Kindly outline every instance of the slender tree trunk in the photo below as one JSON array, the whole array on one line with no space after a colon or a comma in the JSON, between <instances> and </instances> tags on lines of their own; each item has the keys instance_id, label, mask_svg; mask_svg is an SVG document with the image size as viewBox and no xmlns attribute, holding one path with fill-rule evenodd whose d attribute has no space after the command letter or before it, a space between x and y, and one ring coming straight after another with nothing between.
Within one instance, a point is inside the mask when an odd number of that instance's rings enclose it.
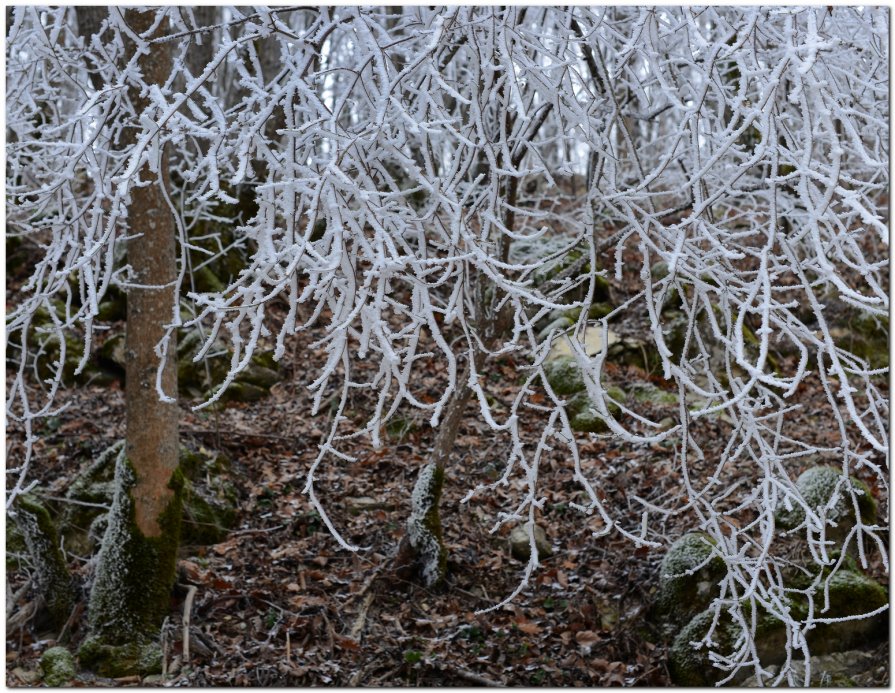
<instances>
[{"instance_id":1,"label":"slender tree trunk","mask_svg":"<svg viewBox=\"0 0 895 693\"><path fill-rule=\"evenodd\" d=\"M164 324L177 300L175 295L176 263L176 229L172 213L163 196L161 185L167 185L167 155L163 153L159 177L146 166L139 172L140 179L151 184L132 188L129 215L130 232L140 234L128 241L128 261L134 272L134 286L128 290L126 352L127 456L138 474L134 490L135 518L138 528L147 537L160 536L159 517L175 495L168 483L178 464L178 409L176 403L159 401L155 387L158 360L154 347L165 335ZM160 44L139 60L147 83L163 84L171 71L171 52ZM177 395L176 344L171 344L162 377L162 389L173 398ZM138 32L149 28L154 13L129 11L125 15L129 24ZM136 112L141 113L150 107L150 101L132 88L129 93ZM138 134L136 130L129 130L126 146L134 144Z\"/></svg>"},{"instance_id":2,"label":"slender tree trunk","mask_svg":"<svg viewBox=\"0 0 895 693\"><path fill-rule=\"evenodd\" d=\"M465 409L474 392L468 384L471 367L468 363L461 379L461 383L448 402L437 432L431 461L420 472L413 490L411 515L407 522L407 530L398 548L394 565L397 575L403 579L418 577L426 587L437 586L446 577L447 553L443 540L440 512L440 502L444 479L444 470L454 446ZM476 320L476 330L481 337L484 349L475 351L473 365L475 374L481 371L489 352L502 339L511 323L512 315L509 304L499 311L500 297L484 276L479 276L476 286L476 305L480 307ZM512 176L505 181L504 193L506 202L503 217L504 227L512 231L515 226L515 207L517 203L519 178ZM527 149L520 146L507 163L500 154L497 167L519 167ZM501 234L497 241L499 245L498 256L503 262L507 262L509 251L509 236ZM487 160L480 150L472 176L487 172ZM527 137L534 138L548 112L542 112L542 118L534 123ZM524 21L526 10L524 7L517 16L517 25ZM503 101L503 88L498 91L498 100ZM506 131L512 131L512 121Z\"/></svg>"},{"instance_id":3,"label":"slender tree trunk","mask_svg":"<svg viewBox=\"0 0 895 693\"><path fill-rule=\"evenodd\" d=\"M474 393L468 384L469 368L467 367L462 377L462 383L449 399L437 431L431 459L420 471L413 490L411 514L406 525L406 532L398 548L394 566L399 577L405 580L418 579L427 587L437 586L446 576L447 552L443 539L440 512L440 500L443 487L445 467L453 449L465 409ZM485 353L476 353L476 370L480 368L484 361Z\"/></svg>"},{"instance_id":4,"label":"slender tree trunk","mask_svg":"<svg viewBox=\"0 0 895 693\"><path fill-rule=\"evenodd\" d=\"M143 186L132 185L128 219L130 238L127 249L134 285L128 291L125 359L127 424L125 448L117 460L114 498L107 531L98 557L97 572L89 603L90 639L81 647L81 661L101 675L111 675L158 670L161 653L155 641L159 626L169 609L170 590L173 585L180 526L182 481L179 473L178 404L159 400L155 386L158 361L154 348L164 335L163 326L176 302L174 281L176 277L175 225L160 186L167 183L167 160L163 155L158 175L145 165L138 174ZM170 44L161 43L137 59L146 83L163 84L171 72L172 60ZM166 395L177 397L176 344L170 344L161 382ZM156 12L127 10L124 17L133 32L140 35L151 28ZM151 105L134 85L127 92L137 114L146 112ZM134 126L123 132L122 146L126 149L136 143L139 130ZM126 59L134 54L138 46L125 37ZM164 31L168 22L164 21L158 31Z\"/></svg>"}]
</instances>

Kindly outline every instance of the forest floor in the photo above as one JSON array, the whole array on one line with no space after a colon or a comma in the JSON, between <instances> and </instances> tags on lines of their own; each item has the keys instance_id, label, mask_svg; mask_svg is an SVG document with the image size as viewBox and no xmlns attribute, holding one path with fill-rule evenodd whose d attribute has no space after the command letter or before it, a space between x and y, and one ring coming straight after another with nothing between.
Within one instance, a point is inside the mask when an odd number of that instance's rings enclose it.
<instances>
[{"instance_id":1,"label":"forest floor","mask_svg":"<svg viewBox=\"0 0 895 693\"><path fill-rule=\"evenodd\" d=\"M327 424L328 411L312 418L307 388L325 354L311 347L313 333L296 337L283 367L284 378L267 398L251 403L235 403L216 413L194 412L183 405L182 436L184 445L224 452L233 463L229 475L238 490L238 522L224 541L208 546L182 546L166 639L167 686L471 686L487 684L522 686L670 686L666 663L668 643L650 617L663 551L636 547L616 532L595 539L601 520L581 515L569 505L583 499L567 455L557 448L541 462L539 484L545 501L539 521L554 549L532 576L529 585L508 605L487 613L475 613L501 602L522 581L525 565L509 555L507 527L491 534L498 511L516 507L525 486L521 478L462 503L468 489L495 480L501 473L509 442L482 423L473 401L463 422L446 476L442 513L449 558L448 584L434 591L395 578L390 565L410 508L410 491L435 435L422 415L410 414L377 451L362 437L342 447L355 461L326 460L317 471L316 492L331 520L346 539L363 549L354 553L340 548L302 492ZM680 469L671 446L625 444L612 436L580 435L583 468L614 517L628 530L639 530L642 510L635 497L671 506L684 504ZM63 489L88 462L124 435L124 394L119 383L64 390L59 399L72 405L40 434L32 476L49 489ZM55 643L55 635L26 626L7 632L7 685L32 685L40 654ZM835 442L836 428L821 417L828 403L820 384L807 382L797 394L802 408L787 421L806 439ZM700 423L704 462L689 469L693 479L708 479L732 428L718 416ZM511 360L491 362L487 372L491 395L508 398L519 381ZM693 515L681 513L654 520L653 536L673 540L697 525ZM191 660L183 662L180 622L187 585L197 586L192 608ZM607 369L612 382L662 381L630 365ZM139 679L110 680L82 671L74 685L138 685ZM745 466L725 470L724 484L749 483L755 471ZM362 423L371 403L358 391L346 415ZM676 415L677 405L650 404L642 411L656 421ZM72 570L82 579L91 571L89 558L69 555ZM14 458L22 433L11 426L8 435L8 452ZM868 683L888 686L888 671L879 670ZM10 572L13 590L26 580L25 570ZM875 577L886 580L878 556L870 567ZM877 647L878 661L888 661L888 643ZM84 636L75 625L73 645Z\"/></svg>"}]
</instances>

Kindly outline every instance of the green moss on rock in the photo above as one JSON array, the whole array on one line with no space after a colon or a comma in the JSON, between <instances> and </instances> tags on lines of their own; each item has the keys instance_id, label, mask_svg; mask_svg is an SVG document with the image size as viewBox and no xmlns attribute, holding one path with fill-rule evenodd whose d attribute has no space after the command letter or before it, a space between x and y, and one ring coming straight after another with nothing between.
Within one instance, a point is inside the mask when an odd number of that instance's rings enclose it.
<instances>
[{"instance_id":1,"label":"green moss on rock","mask_svg":"<svg viewBox=\"0 0 895 693\"><path fill-rule=\"evenodd\" d=\"M185 487L183 517L181 531L181 543L192 545L209 545L218 543L224 540L236 521L237 513L235 489L222 487L219 493L209 494L188 483Z\"/></svg>"},{"instance_id":2,"label":"green moss on rock","mask_svg":"<svg viewBox=\"0 0 895 693\"><path fill-rule=\"evenodd\" d=\"M256 386L268 391L275 384L281 380L280 374L275 370L257 364L253 362L248 365L245 370L241 372L237 378L237 382L241 382Z\"/></svg>"},{"instance_id":3,"label":"green moss on rock","mask_svg":"<svg viewBox=\"0 0 895 693\"><path fill-rule=\"evenodd\" d=\"M664 390L648 382L644 382L634 386L632 390L632 395L637 402L664 405L678 403L678 395L667 390Z\"/></svg>"},{"instance_id":4,"label":"green moss on rock","mask_svg":"<svg viewBox=\"0 0 895 693\"><path fill-rule=\"evenodd\" d=\"M540 340L544 340L552 333L560 334L575 325L576 318L574 318L568 315L561 315L548 323L544 328L539 331L538 338Z\"/></svg>"},{"instance_id":5,"label":"green moss on rock","mask_svg":"<svg viewBox=\"0 0 895 693\"><path fill-rule=\"evenodd\" d=\"M606 432L609 428L604 419L598 412L597 408L587 395L583 393L579 393L568 402L568 411L570 415L570 425L573 430L583 432L599 433ZM621 407L615 402L624 402L626 398L625 392L616 387L611 386L605 389L608 397L616 401L605 400L608 412L616 419L621 413Z\"/></svg>"},{"instance_id":6,"label":"green moss on rock","mask_svg":"<svg viewBox=\"0 0 895 693\"><path fill-rule=\"evenodd\" d=\"M825 508L827 519L836 523L836 528L828 525L827 533L832 540L842 539L857 522L851 493L840 482L842 475L840 469L828 466L817 466L804 471L796 481L796 487L805 503L816 511ZM858 503L859 515L863 522L870 524L875 522L877 509L875 501L868 487L856 477L850 477L850 483ZM785 529L792 529L802 524L805 520L805 509L799 504L791 501L791 509L786 508L785 503L781 503L775 514L776 524ZM838 498L832 507L828 507L838 490Z\"/></svg>"},{"instance_id":7,"label":"green moss on rock","mask_svg":"<svg viewBox=\"0 0 895 693\"><path fill-rule=\"evenodd\" d=\"M582 373L574 357L559 357L547 361L544 365L544 370L548 383L557 395L564 396L575 394L586 389Z\"/></svg>"},{"instance_id":8,"label":"green moss on rock","mask_svg":"<svg viewBox=\"0 0 895 693\"><path fill-rule=\"evenodd\" d=\"M108 512L101 507L111 505L114 493L115 460L123 447L125 441L118 441L104 451L93 461L80 471L66 492L66 499L75 502L65 503L60 526L67 547L77 555L88 556L96 545L96 536L93 530L98 527L97 520Z\"/></svg>"},{"instance_id":9,"label":"green moss on rock","mask_svg":"<svg viewBox=\"0 0 895 693\"><path fill-rule=\"evenodd\" d=\"M707 634L713 620L713 614L709 611L703 611L692 619L675 638L669 652L669 672L673 683L678 686L699 687L712 685L723 677L722 671L714 667L709 657L709 648L702 644L696 646L692 643L700 642ZM712 636L712 646L726 653L736 638L736 632L729 620L722 617Z\"/></svg>"},{"instance_id":10,"label":"green moss on rock","mask_svg":"<svg viewBox=\"0 0 895 693\"><path fill-rule=\"evenodd\" d=\"M105 367L124 372L126 366L125 361L125 335L122 333L109 336L99 349L97 353L98 358Z\"/></svg>"},{"instance_id":11,"label":"green moss on rock","mask_svg":"<svg viewBox=\"0 0 895 693\"><path fill-rule=\"evenodd\" d=\"M840 570L829 579L829 610L823 611L823 584L816 585L813 593L815 618L842 618L871 612L886 605L889 599L885 588L866 576L850 570ZM713 609L706 609L694 617L675 638L669 654L669 668L674 684L686 686L704 686L714 684L727 674L711 665L708 648L694 647L689 643L700 641L706 635L714 617ZM870 645L887 637L887 613L870 618L818 624L806 633L811 655L822 655ZM759 659L764 667L781 663L786 657L787 629L783 621L763 611L756 620L754 643ZM740 640L741 630L726 612L722 612L712 639L714 651L722 655L730 655ZM791 618L804 621L809 612L806 597L790 591L792 599L788 606ZM734 682L741 680L751 672L745 669L735 677ZM747 613L746 620L751 620Z\"/></svg>"},{"instance_id":12,"label":"green moss on rock","mask_svg":"<svg viewBox=\"0 0 895 693\"><path fill-rule=\"evenodd\" d=\"M716 542L706 534L701 532L693 532L684 535L671 545L660 566L659 588L656 600L656 614L672 624L678 626L684 623L696 613L706 608L719 592L718 583L726 574L726 567L722 558L712 552Z\"/></svg>"},{"instance_id":13,"label":"green moss on rock","mask_svg":"<svg viewBox=\"0 0 895 693\"><path fill-rule=\"evenodd\" d=\"M648 373L658 371L661 366L661 357L654 344L640 339L632 338L623 338L608 346L606 357L608 361L621 365L635 366Z\"/></svg>"},{"instance_id":14,"label":"green moss on rock","mask_svg":"<svg viewBox=\"0 0 895 693\"><path fill-rule=\"evenodd\" d=\"M76 674L76 670L74 658L67 648L59 646L55 646L45 651L41 657L39 665L42 673L44 684L49 687L60 687L72 680Z\"/></svg>"},{"instance_id":15,"label":"green moss on rock","mask_svg":"<svg viewBox=\"0 0 895 693\"><path fill-rule=\"evenodd\" d=\"M269 389L245 382L233 381L228 387L223 397L224 400L230 402L253 402L258 401L266 397L269 393Z\"/></svg>"},{"instance_id":16,"label":"green moss on rock","mask_svg":"<svg viewBox=\"0 0 895 693\"><path fill-rule=\"evenodd\" d=\"M105 299L99 304L97 318L103 322L113 322L125 320L127 307L126 298L126 293L115 287L109 287L105 295Z\"/></svg>"},{"instance_id":17,"label":"green moss on rock","mask_svg":"<svg viewBox=\"0 0 895 693\"><path fill-rule=\"evenodd\" d=\"M741 640L741 630L726 611L721 612L711 638L711 648L703 644L694 647L693 642L700 643L707 635L715 617L714 609L708 609L696 615L676 636L669 653L669 670L673 683L679 686L712 686L730 673L714 665L709 653L713 651L724 656L731 655ZM768 614L760 614L756 620L754 641L759 660L765 666L783 661L786 653L787 631L784 622ZM735 675L734 682L744 679L750 672L750 668L744 668Z\"/></svg>"},{"instance_id":18,"label":"green moss on rock","mask_svg":"<svg viewBox=\"0 0 895 693\"><path fill-rule=\"evenodd\" d=\"M830 332L837 346L847 350L856 356L864 360L874 369L889 367L889 319L885 316L878 316L865 311L859 311L855 314L849 313L848 325L836 325L831 328Z\"/></svg>"},{"instance_id":19,"label":"green moss on rock","mask_svg":"<svg viewBox=\"0 0 895 693\"><path fill-rule=\"evenodd\" d=\"M824 591L823 582L817 586L813 595L815 606L815 616L819 618L840 618L873 612L889 603L887 590L873 579L856 571L838 570L828 581L829 609L824 610ZM884 612L874 617L842 621L836 623L820 624L809 633L808 641L813 654L823 654L861 646L885 636L889 613Z\"/></svg>"},{"instance_id":20,"label":"green moss on rock","mask_svg":"<svg viewBox=\"0 0 895 693\"><path fill-rule=\"evenodd\" d=\"M137 636L134 641L117 645L106 642L99 638L92 636L87 638L81 646L78 653L80 662L83 667L101 676L112 678L116 678L138 674L142 676L157 674L162 671L162 652L160 646L150 638L143 636Z\"/></svg>"},{"instance_id":21,"label":"green moss on rock","mask_svg":"<svg viewBox=\"0 0 895 693\"><path fill-rule=\"evenodd\" d=\"M229 480L231 464L226 456L201 448L197 452L181 445L179 462L181 474L185 477L181 539L184 543L203 545L218 543L223 540L237 520L238 497L237 490ZM88 556L101 541L107 527L107 511L95 506L111 505L114 495L115 460L123 445L123 441L119 441L101 454L98 458L79 474L66 495L70 499L79 502L66 504L62 526L67 546L80 555ZM81 503L96 504L89 507Z\"/></svg>"}]
</instances>

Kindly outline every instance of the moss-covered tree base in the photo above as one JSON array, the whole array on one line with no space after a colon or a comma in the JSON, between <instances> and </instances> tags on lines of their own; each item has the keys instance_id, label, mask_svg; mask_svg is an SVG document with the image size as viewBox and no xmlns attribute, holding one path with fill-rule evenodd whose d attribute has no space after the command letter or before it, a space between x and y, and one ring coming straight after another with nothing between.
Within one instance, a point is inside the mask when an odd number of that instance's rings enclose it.
<instances>
[{"instance_id":1,"label":"moss-covered tree base","mask_svg":"<svg viewBox=\"0 0 895 693\"><path fill-rule=\"evenodd\" d=\"M444 470L435 463L430 463L422 469L415 485L412 497L412 512L407 524L407 533L400 549L397 562L399 569L405 569L409 564L415 567L416 577L427 587L433 587L442 583L446 575L447 561L447 551L444 545L439 507L444 478Z\"/></svg>"},{"instance_id":2,"label":"moss-covered tree base","mask_svg":"<svg viewBox=\"0 0 895 693\"><path fill-rule=\"evenodd\" d=\"M141 676L162 673L162 652L159 644L148 638L142 638L137 641L120 645L109 644L96 637L89 637L81 646L78 652L81 666L101 676L115 678L137 674Z\"/></svg>"},{"instance_id":3,"label":"moss-covered tree base","mask_svg":"<svg viewBox=\"0 0 895 693\"><path fill-rule=\"evenodd\" d=\"M182 511L183 477L178 469L172 476L168 486L175 492L159 519L159 536L146 537L136 526L133 500L131 494L136 478L134 469L121 450L116 462L115 493L107 528L98 556L97 574L90 596L88 618L90 636L80 650L81 664L102 675L119 675L152 673L159 670L156 660L158 630L169 609L170 594L174 581Z\"/></svg>"},{"instance_id":4,"label":"moss-covered tree base","mask_svg":"<svg viewBox=\"0 0 895 693\"><path fill-rule=\"evenodd\" d=\"M56 528L46 508L34 496L19 496L15 503L15 520L34 565L34 578L37 591L45 604L49 625L57 629L62 627L69 618L75 601L72 581L63 555L60 549Z\"/></svg>"}]
</instances>

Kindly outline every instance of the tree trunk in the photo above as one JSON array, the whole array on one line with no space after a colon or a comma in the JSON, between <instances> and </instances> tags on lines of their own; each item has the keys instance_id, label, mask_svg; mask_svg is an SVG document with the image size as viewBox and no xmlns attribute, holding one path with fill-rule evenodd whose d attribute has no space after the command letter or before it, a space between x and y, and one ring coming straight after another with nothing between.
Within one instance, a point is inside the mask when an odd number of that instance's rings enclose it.
<instances>
[{"instance_id":1,"label":"tree trunk","mask_svg":"<svg viewBox=\"0 0 895 693\"><path fill-rule=\"evenodd\" d=\"M465 409L473 395L473 389L467 384L470 370L468 365L460 380L461 384L448 401L436 435L431 461L421 469L413 490L411 514L406 525L407 530L399 545L394 564L395 571L399 578L406 580L418 579L427 587L437 586L445 579L447 564L447 550L444 544L440 514L440 502L444 479L445 467L455 443ZM480 351L475 354L475 368L478 373L484 364L487 354Z\"/></svg>"},{"instance_id":2,"label":"tree trunk","mask_svg":"<svg viewBox=\"0 0 895 693\"><path fill-rule=\"evenodd\" d=\"M101 6L81 6L75 8L79 35L84 39L85 46L89 46L91 41L91 37L100 32L103 21L108 17L108 9ZM89 71L89 78L94 89L100 90L103 86L101 77L97 71L97 66L88 61L87 67Z\"/></svg>"},{"instance_id":3,"label":"tree trunk","mask_svg":"<svg viewBox=\"0 0 895 693\"><path fill-rule=\"evenodd\" d=\"M131 185L128 221L130 235L127 252L135 286L128 288L126 342L126 445L116 464L115 493L108 528L99 554L96 578L90 597L89 614L91 637L81 650L81 660L102 676L158 670L161 656L154 637L169 608L170 591L173 584L180 525L182 480L178 470L178 404L159 400L155 386L158 363L154 348L165 334L163 326L175 305L176 252L174 219L164 199L160 185L167 184L167 157L163 155L158 175L145 165L138 175L145 185ZM162 42L138 59L145 82L162 85L172 69L171 45ZM176 344L171 342L161 381L165 394L177 397ZM134 33L141 34L151 27L156 13L128 10L124 18ZM138 87L130 85L128 95L138 115L150 109L149 100L141 95ZM126 149L134 145L140 132L136 126L124 130L121 145ZM132 56L138 47L125 37L126 58ZM163 22L158 31L163 32L168 21Z\"/></svg>"},{"instance_id":4,"label":"tree trunk","mask_svg":"<svg viewBox=\"0 0 895 693\"><path fill-rule=\"evenodd\" d=\"M473 393L467 382L469 371L467 367L461 384L448 401L436 435L431 461L421 469L413 490L411 514L406 525L406 532L398 548L394 566L398 576L403 580L418 579L427 587L437 586L446 577L447 551L444 545L440 514L440 500L443 486L445 466L455 442L464 411Z\"/></svg>"}]
</instances>

